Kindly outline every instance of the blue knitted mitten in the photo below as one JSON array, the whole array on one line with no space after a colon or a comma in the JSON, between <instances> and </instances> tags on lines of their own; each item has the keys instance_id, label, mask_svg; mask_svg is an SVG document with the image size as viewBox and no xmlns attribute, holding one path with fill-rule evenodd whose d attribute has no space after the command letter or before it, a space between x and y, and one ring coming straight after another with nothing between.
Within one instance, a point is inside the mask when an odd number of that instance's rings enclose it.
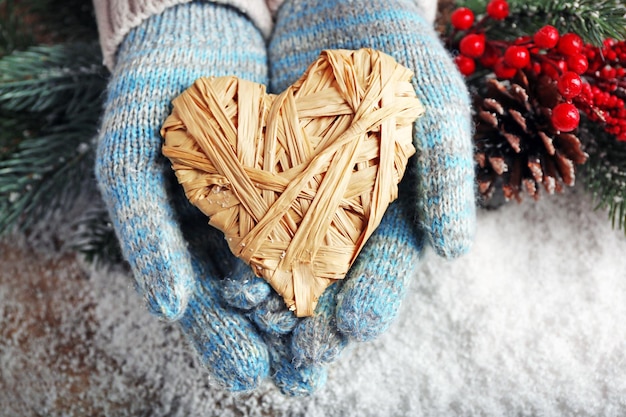
<instances>
[{"instance_id":1,"label":"blue knitted mitten","mask_svg":"<svg viewBox=\"0 0 626 417\"><path fill-rule=\"evenodd\" d=\"M160 127L171 110L171 100L192 84L199 76L232 74L260 83L267 83L267 59L265 42L258 30L241 14L234 9L205 2L194 2L170 8L138 25L125 38L118 51L117 62L109 84L96 162L96 174L125 255L134 273L138 289L153 312L167 320L177 320L216 382L229 389L238 391L254 389L270 372L270 361L275 363L276 380L297 393L298 385L311 386L324 377L314 368L290 369L283 338L267 339L268 332L260 332L252 319L237 309L221 303L219 296L220 278L237 271L237 261L229 252L222 234L206 225L207 219L188 203L174 177L169 164L161 154L162 139L159 133ZM257 294L250 301L266 299L269 291L265 282L250 286L247 294ZM282 368L290 371L278 373Z\"/></svg>"},{"instance_id":2,"label":"blue knitted mitten","mask_svg":"<svg viewBox=\"0 0 626 417\"><path fill-rule=\"evenodd\" d=\"M412 163L400 188L400 199L390 206L379 227L361 253L344 281L333 286L321 297L315 316L299 321L293 330L291 341L296 366L322 365L334 361L350 339L370 340L382 333L395 318L409 279L418 263L424 240L428 239L438 254L448 257L455 257L467 251L472 241L475 223L474 186L469 98L464 82L431 26L420 14L415 2L407 0L287 0L279 11L273 36L269 49L272 92L280 92L296 80L323 49L337 48L356 49L368 47L386 52L415 72L414 84L418 96L426 108L426 115L416 121L414 141L418 152Z\"/></svg>"},{"instance_id":3,"label":"blue knitted mitten","mask_svg":"<svg viewBox=\"0 0 626 417\"><path fill-rule=\"evenodd\" d=\"M395 316L405 292L407 282L416 266L424 235L415 232L413 222L416 215L420 226L437 252L448 257L455 257L467 251L472 240L475 223L474 186L471 132L470 104L465 84L431 26L421 15L414 1L406 0L287 0L280 10L269 51L271 84L272 91L280 91L297 79L310 62L324 49L336 48L357 49L367 46L385 52L415 72L413 81L418 97L426 107L426 114L415 123L414 140L417 149L416 166L408 169L400 191L400 200L390 207L381 224L351 270L342 288L337 291L336 303L322 304L316 316L303 321L295 329L293 339L294 355L305 363L320 363L335 358L338 350L328 333L360 340L370 340L384 331Z\"/></svg>"}]
</instances>

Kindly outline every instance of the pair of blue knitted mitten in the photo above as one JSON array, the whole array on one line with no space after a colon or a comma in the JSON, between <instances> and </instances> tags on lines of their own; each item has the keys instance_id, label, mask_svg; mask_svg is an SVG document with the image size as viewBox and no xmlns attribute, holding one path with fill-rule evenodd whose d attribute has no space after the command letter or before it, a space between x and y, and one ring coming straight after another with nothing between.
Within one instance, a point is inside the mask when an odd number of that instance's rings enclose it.
<instances>
[{"instance_id":1,"label":"pair of blue knitted mitten","mask_svg":"<svg viewBox=\"0 0 626 417\"><path fill-rule=\"evenodd\" d=\"M209 2L191 2L172 7L134 27L121 43L109 85L99 142L96 174L125 255L133 271L139 292L144 296L151 311L162 318L177 321L216 383L233 391L252 390L269 375L283 392L292 395L308 395L325 383L325 366L336 358L350 340L370 340L384 331L395 317L409 281L415 271L425 240L442 256L454 257L467 251L473 235L475 211L474 206L470 106L464 82L429 24L422 18L414 2L407 0L287 0L279 10L269 46L252 23L235 9ZM367 47L384 51L415 72L414 86L427 114L415 123L415 142L418 152L401 186L399 200L392 204L343 282L331 286L321 298L314 316L297 320L265 282L253 276L251 270L231 255L221 233L206 225L207 219L187 202L161 152L160 126L171 110L171 100L201 76L233 75L270 86L270 91L278 93L297 80L323 49L337 48L356 49Z\"/></svg>"}]
</instances>

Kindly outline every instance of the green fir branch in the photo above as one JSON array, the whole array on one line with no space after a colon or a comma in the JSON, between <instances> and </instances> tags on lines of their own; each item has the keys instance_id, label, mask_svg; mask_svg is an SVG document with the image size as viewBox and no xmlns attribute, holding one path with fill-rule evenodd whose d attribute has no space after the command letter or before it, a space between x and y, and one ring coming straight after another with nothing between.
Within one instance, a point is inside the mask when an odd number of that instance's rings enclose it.
<instances>
[{"instance_id":1,"label":"green fir branch","mask_svg":"<svg viewBox=\"0 0 626 417\"><path fill-rule=\"evenodd\" d=\"M25 231L54 213L68 211L86 195L98 195L92 172L95 158L95 139L108 73L103 66L97 39L97 33L91 0L0 0L0 236L16 227ZM86 259L97 262L122 262L121 250L106 210L100 202L72 222L73 233L66 237L65 245L85 255Z\"/></svg>"},{"instance_id":2,"label":"green fir branch","mask_svg":"<svg viewBox=\"0 0 626 417\"><path fill-rule=\"evenodd\" d=\"M603 40L608 38L621 39L626 38L626 21L624 17L626 10L621 1L611 0L579 0L574 2L561 0L559 1L544 1L516 2L516 10L520 10L520 14L523 19L522 24L526 24L531 34L546 23L553 24L561 33L572 32L577 33L586 42L601 47Z\"/></svg>"},{"instance_id":3,"label":"green fir branch","mask_svg":"<svg viewBox=\"0 0 626 417\"><path fill-rule=\"evenodd\" d=\"M555 0L551 1L539 0L509 0L510 14L504 21L491 21L485 29L491 33L490 38L511 39L524 35L531 35L538 29L546 24L550 24L556 27L560 33L575 32L586 42L600 47L604 39L611 38L621 40L626 39L626 8L621 0L578 0L574 2L569 0ZM468 7L478 14L484 14L488 0L467 0L456 2L460 6Z\"/></svg>"},{"instance_id":4,"label":"green fir branch","mask_svg":"<svg viewBox=\"0 0 626 417\"><path fill-rule=\"evenodd\" d=\"M623 229L626 234L626 142L617 141L615 137L603 131L600 127L593 123L587 123L589 130L588 135L590 139L585 148L589 155L589 159L583 167L584 181L587 188L593 196L596 203L596 209L603 209L608 211L609 218L613 227Z\"/></svg>"},{"instance_id":5,"label":"green fir branch","mask_svg":"<svg viewBox=\"0 0 626 417\"><path fill-rule=\"evenodd\" d=\"M0 163L0 235L16 226L22 229L26 229L51 212L70 206L81 188L81 182L90 175L93 159L92 146L88 143L95 134L95 119L81 121L76 120L67 124L61 124L42 129L36 136L23 139L13 152L1 156Z\"/></svg>"},{"instance_id":6,"label":"green fir branch","mask_svg":"<svg viewBox=\"0 0 626 417\"><path fill-rule=\"evenodd\" d=\"M92 141L96 134L106 80L106 73L100 63L99 47L95 44L67 44L63 45L31 47L25 51L16 51L0 60L0 127L4 128L0 133L0 235L15 227L25 229L49 212L67 207L76 197L85 178L90 176L94 157L94 147Z\"/></svg>"},{"instance_id":7,"label":"green fir branch","mask_svg":"<svg viewBox=\"0 0 626 417\"><path fill-rule=\"evenodd\" d=\"M16 51L0 60L0 109L4 111L37 113L42 112L53 113L61 110L70 115L98 101L104 90L107 74L100 61L101 56L98 45L94 43L70 43L50 46L33 46L24 51Z\"/></svg>"}]
</instances>

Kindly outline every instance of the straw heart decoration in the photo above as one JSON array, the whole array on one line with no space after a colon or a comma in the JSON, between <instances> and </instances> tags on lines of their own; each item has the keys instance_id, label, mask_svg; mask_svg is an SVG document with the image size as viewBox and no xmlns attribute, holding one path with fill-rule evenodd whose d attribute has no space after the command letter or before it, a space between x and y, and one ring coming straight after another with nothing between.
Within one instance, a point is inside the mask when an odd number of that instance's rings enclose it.
<instances>
[{"instance_id":1,"label":"straw heart decoration","mask_svg":"<svg viewBox=\"0 0 626 417\"><path fill-rule=\"evenodd\" d=\"M173 101L173 110L160 131L165 139L162 153L169 158L188 199L210 218L210 224L222 230L232 252L250 265L255 273L267 280L299 317L312 315L319 297L330 284L344 277L366 241L378 225L389 203L397 198L397 185L403 176L408 158L415 152L412 142L412 124L424 111L410 82L413 73L386 54L369 49L355 50L325 50L299 80L280 95L266 94L265 86L233 77L201 78Z\"/></svg>"}]
</instances>

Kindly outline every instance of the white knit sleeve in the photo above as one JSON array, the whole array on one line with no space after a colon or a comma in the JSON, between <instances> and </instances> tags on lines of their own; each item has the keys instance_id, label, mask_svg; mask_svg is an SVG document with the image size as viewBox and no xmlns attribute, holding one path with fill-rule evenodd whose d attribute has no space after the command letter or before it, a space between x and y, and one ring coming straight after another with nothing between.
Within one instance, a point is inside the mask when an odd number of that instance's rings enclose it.
<instances>
[{"instance_id":1,"label":"white knit sleeve","mask_svg":"<svg viewBox=\"0 0 626 417\"><path fill-rule=\"evenodd\" d=\"M415 0L415 2L422 13L422 15L429 23L433 24L435 20L437 12L438 2L437 0Z\"/></svg>"},{"instance_id":2,"label":"white knit sleeve","mask_svg":"<svg viewBox=\"0 0 626 417\"><path fill-rule=\"evenodd\" d=\"M153 15L160 13L167 8L180 4L189 2L192 0L93 0L95 9L104 64L111 70L115 64L115 52L125 36L133 27L137 26L146 19ZM249 17L267 39L272 29L272 20L271 15L264 0L212 0L213 2L225 4L236 8Z\"/></svg>"}]
</instances>

